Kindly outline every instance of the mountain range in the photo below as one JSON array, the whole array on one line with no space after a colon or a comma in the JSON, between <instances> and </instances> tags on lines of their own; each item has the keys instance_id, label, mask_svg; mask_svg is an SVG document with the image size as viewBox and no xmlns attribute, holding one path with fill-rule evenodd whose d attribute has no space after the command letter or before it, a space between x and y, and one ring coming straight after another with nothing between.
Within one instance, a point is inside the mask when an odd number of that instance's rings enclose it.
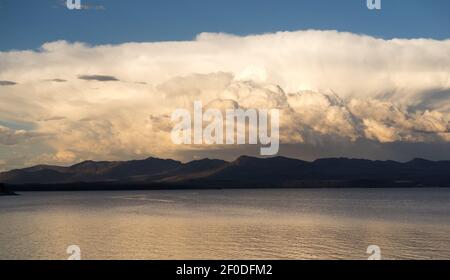
<instances>
[{"instance_id":1,"label":"mountain range","mask_svg":"<svg viewBox=\"0 0 450 280\"><path fill-rule=\"evenodd\" d=\"M48 165L42 165L0 173L0 183L4 184L13 190L64 190L115 189L206 188L274 187L283 188L346 187L450 187L450 161L430 161L418 158L408 162L385 161L339 158L319 159L312 162L283 157L261 158L242 156L231 162L212 159L204 159L183 163L179 161L168 159L149 158L142 160L120 161L86 161L67 167Z\"/></svg>"}]
</instances>

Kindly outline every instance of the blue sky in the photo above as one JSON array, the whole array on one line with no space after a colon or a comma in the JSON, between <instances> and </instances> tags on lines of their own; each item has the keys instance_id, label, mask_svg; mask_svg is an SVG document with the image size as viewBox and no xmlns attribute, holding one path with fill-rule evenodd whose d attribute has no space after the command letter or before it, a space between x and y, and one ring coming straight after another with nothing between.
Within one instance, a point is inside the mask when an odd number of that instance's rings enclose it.
<instances>
[{"instance_id":1,"label":"blue sky","mask_svg":"<svg viewBox=\"0 0 450 280\"><path fill-rule=\"evenodd\" d=\"M176 0L80 0L85 4L95 8L80 11L68 10L65 6L65 0L0 0L0 50L23 49L36 49L45 42L61 40L86 42L92 44L113 44L133 41L138 42L147 41L190 40L197 34L203 32L223 32L241 35L304 29L332 29L366 34L384 38L413 38L420 37L440 39L450 38L450 0L382 0L382 11L371 11L366 8L366 0L271 0L247 0L243 1L229 0Z\"/></svg>"}]
</instances>

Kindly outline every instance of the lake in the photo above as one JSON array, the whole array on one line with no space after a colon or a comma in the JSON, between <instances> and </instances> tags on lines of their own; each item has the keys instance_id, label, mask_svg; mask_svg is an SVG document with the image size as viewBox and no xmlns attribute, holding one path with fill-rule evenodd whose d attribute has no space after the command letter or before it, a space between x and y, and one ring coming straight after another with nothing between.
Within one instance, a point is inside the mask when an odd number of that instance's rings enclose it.
<instances>
[{"instance_id":1,"label":"lake","mask_svg":"<svg viewBox=\"0 0 450 280\"><path fill-rule=\"evenodd\" d=\"M80 192L25 192L18 196L0 196L0 259L68 259L66 248L71 245L79 245L82 259L368 259L367 248L371 245L380 246L382 259L450 259L450 189L428 189L315 189L247 190L178 190L156 191Z\"/></svg>"}]
</instances>

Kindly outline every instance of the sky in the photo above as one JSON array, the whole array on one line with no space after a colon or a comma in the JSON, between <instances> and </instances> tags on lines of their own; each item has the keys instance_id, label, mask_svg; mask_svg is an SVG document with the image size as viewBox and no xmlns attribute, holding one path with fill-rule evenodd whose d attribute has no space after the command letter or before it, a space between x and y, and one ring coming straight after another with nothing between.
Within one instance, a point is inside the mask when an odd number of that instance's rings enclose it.
<instances>
[{"instance_id":1,"label":"sky","mask_svg":"<svg viewBox=\"0 0 450 280\"><path fill-rule=\"evenodd\" d=\"M312 160L323 157L347 157L406 161L416 157L432 159L450 159L450 40L450 2L437 0L430 1L382 0L382 10L367 10L366 0L329 1L325 0L305 1L104 1L82 0L83 10L67 10L64 1L38 1L0 0L0 170L43 164L69 165L84 160L123 160L150 157L172 158L185 161L207 157L231 160L242 154L258 155L259 146L176 146L170 141L171 113L178 108L190 108L197 99L212 108L274 108L280 110L280 155Z\"/></svg>"},{"instance_id":2,"label":"sky","mask_svg":"<svg viewBox=\"0 0 450 280\"><path fill-rule=\"evenodd\" d=\"M277 1L269 0L229 0L225 1L211 0L182 1L176 0L80 0L90 8L79 11L67 10L64 0L0 0L0 50L21 49L37 49L44 43L57 40L80 41L95 45L100 44L115 44L125 42L134 42L190 40L202 32L221 32L242 35L267 33L279 31L292 31L308 29L327 29L365 34L385 38L427 38L444 39L450 37L450 18L450 2L446 0L382 0L382 11L372 11L367 9L365 0L281 0Z\"/></svg>"}]
</instances>

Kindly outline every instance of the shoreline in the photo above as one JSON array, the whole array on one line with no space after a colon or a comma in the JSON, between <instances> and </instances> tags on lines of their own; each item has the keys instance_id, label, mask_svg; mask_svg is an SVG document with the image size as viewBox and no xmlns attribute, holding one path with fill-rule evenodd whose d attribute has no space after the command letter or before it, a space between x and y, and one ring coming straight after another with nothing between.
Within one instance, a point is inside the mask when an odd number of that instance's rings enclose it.
<instances>
[{"instance_id":1,"label":"shoreline","mask_svg":"<svg viewBox=\"0 0 450 280\"><path fill-rule=\"evenodd\" d=\"M448 186L426 186L428 187L420 186L348 186L332 187L328 186L294 187L279 186L281 187L261 186L232 186L234 187L226 186L173 186L169 187L155 186L147 186L143 187L133 186L107 186L90 187L84 186L42 186L37 188L28 186L14 186L12 191L8 193L0 193L0 195L8 196L20 195L16 192L92 192L115 191L119 192L124 191L172 191L195 190L297 190L301 189L314 190L335 190L358 189L362 190L381 189L391 190L396 189L424 189L422 190L431 189L448 189Z\"/></svg>"}]
</instances>

